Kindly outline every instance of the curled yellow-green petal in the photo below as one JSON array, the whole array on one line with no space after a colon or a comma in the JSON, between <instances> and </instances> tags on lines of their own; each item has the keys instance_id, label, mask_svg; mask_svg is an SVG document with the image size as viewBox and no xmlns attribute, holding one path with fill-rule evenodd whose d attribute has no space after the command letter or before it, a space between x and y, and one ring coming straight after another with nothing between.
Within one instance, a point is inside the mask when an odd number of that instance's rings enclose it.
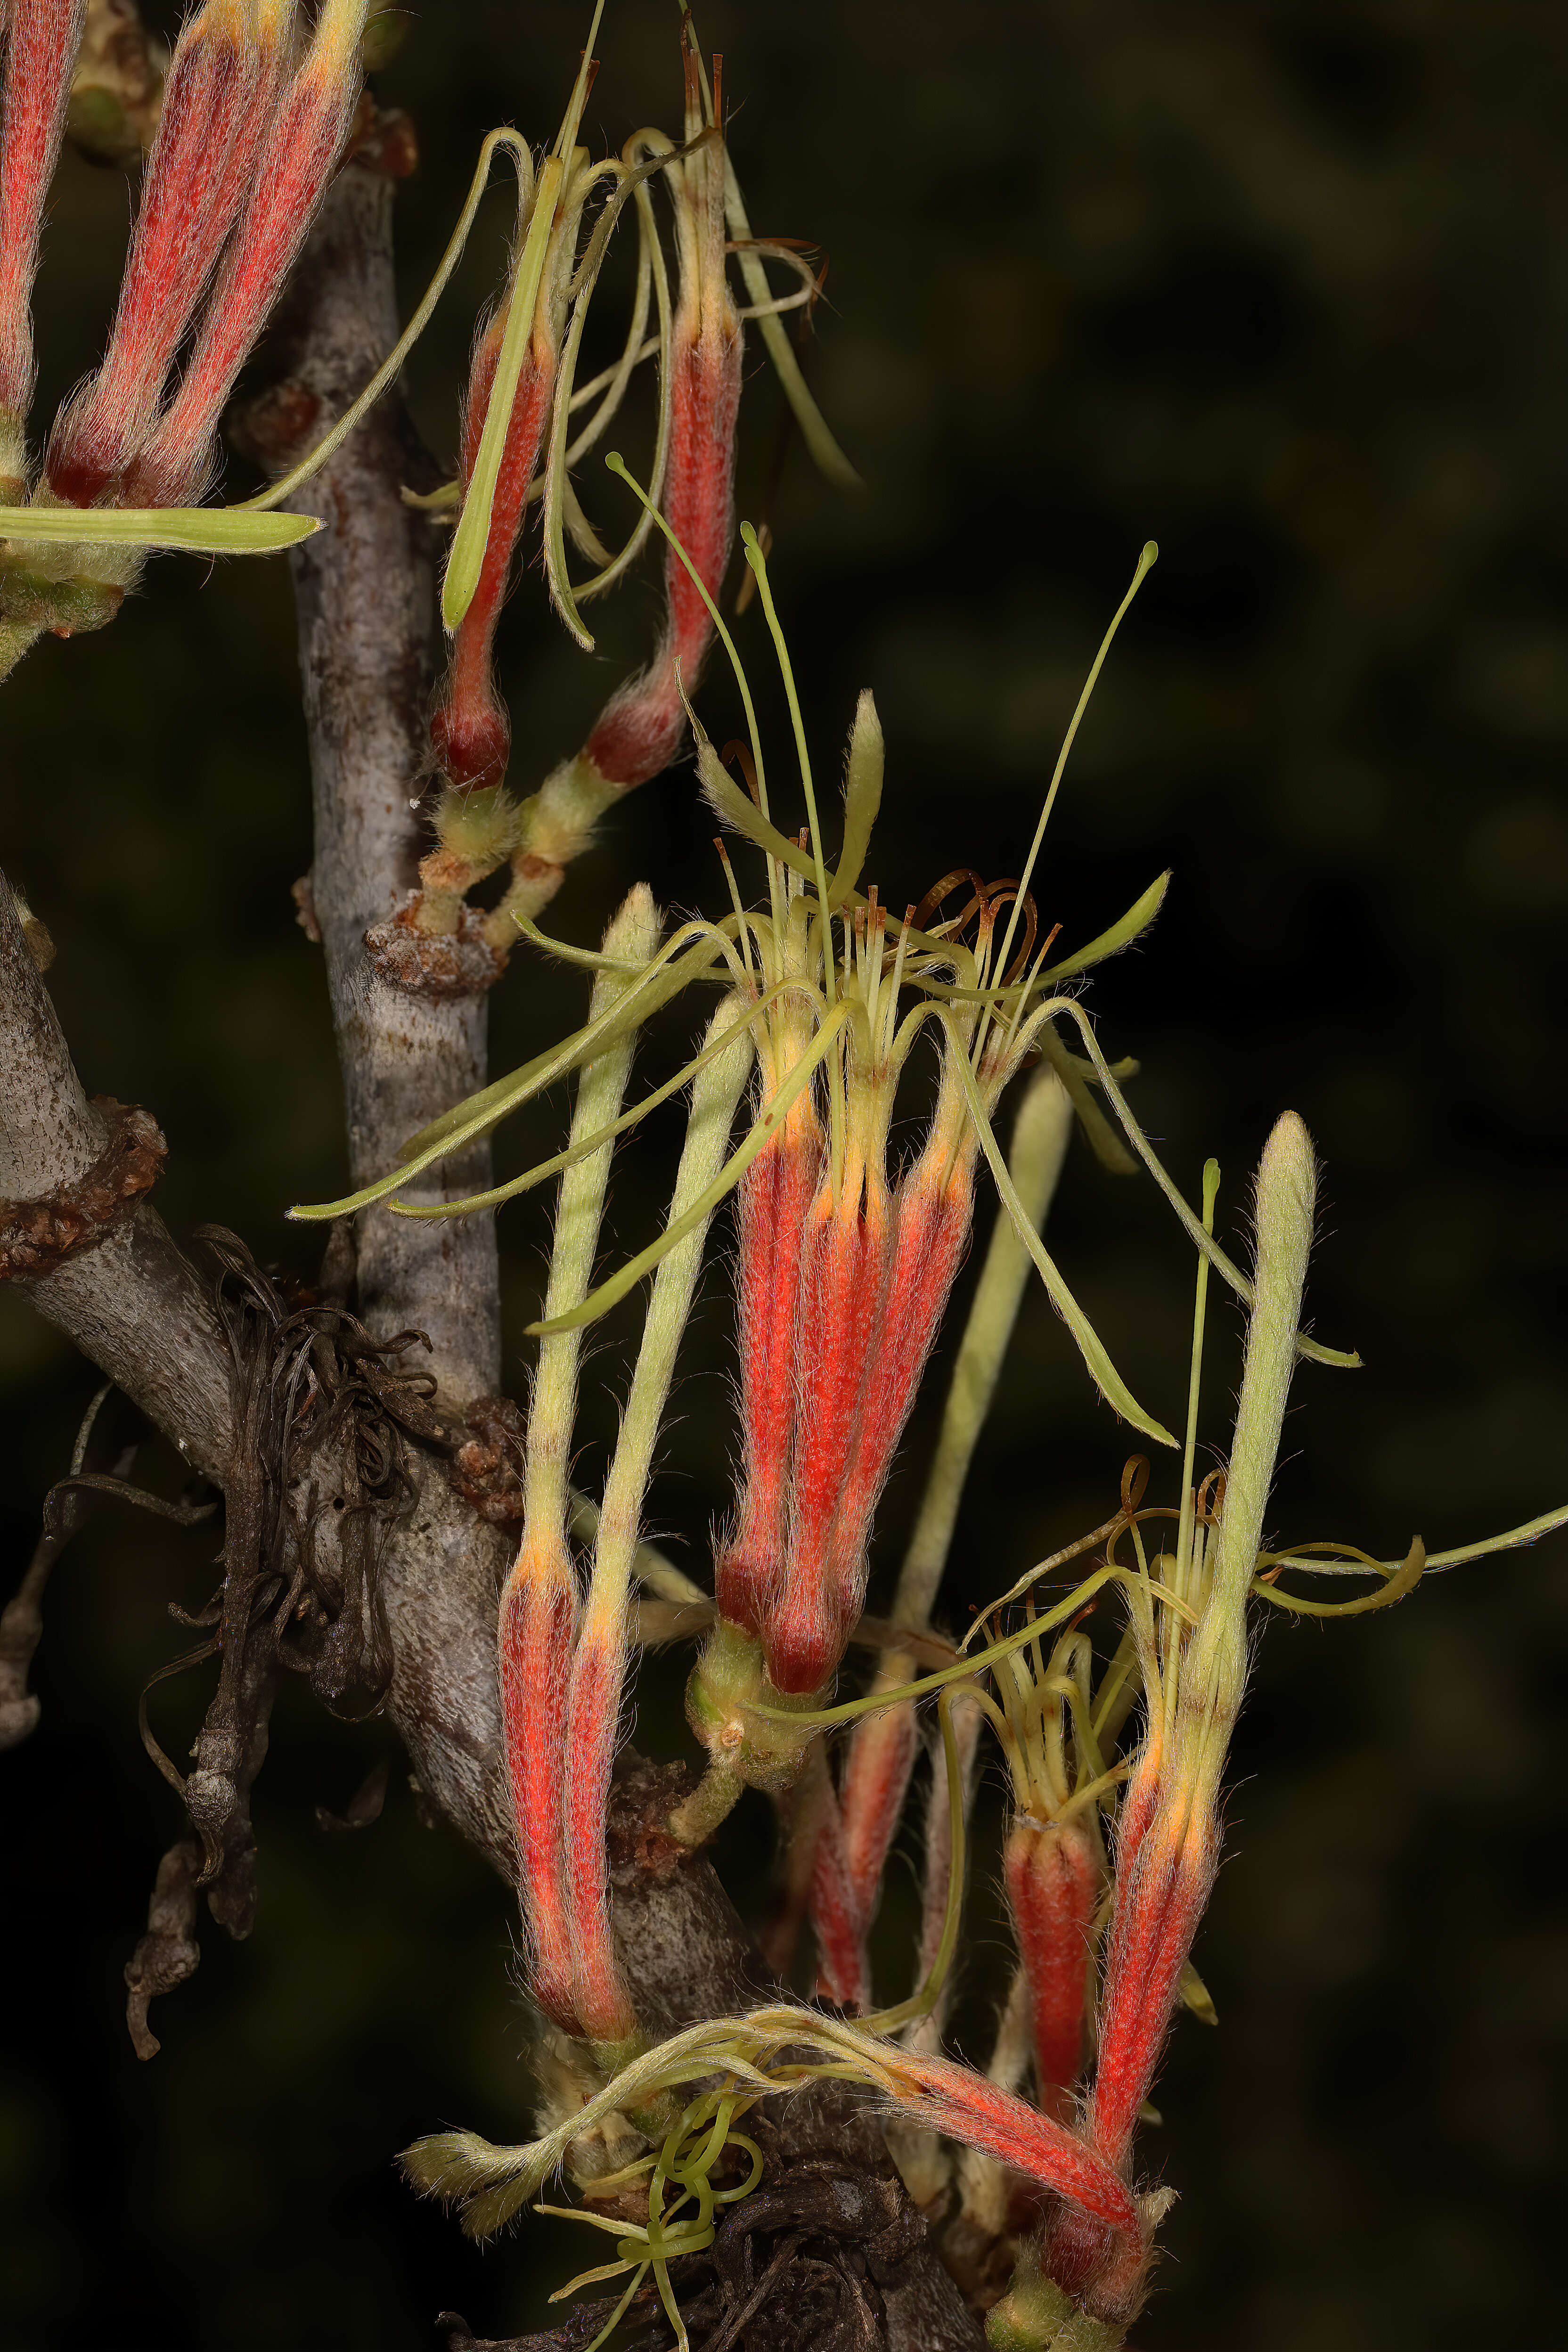
<instances>
[{"instance_id":1,"label":"curled yellow-green petal","mask_svg":"<svg viewBox=\"0 0 1568 2352\"><path fill-rule=\"evenodd\" d=\"M1020 1030L1014 1050L1034 1042L1038 1026L1064 1016L1075 1022L1100 1084L1132 1147L1169 1202L1194 1244L1247 1306L1251 1307L1255 1286L1212 1237L1163 1167L1138 1125L1093 1034L1086 1011L1072 998L1058 997L1037 1008ZM1298 1331L1295 1349L1301 1358L1337 1368L1360 1369L1363 1360L1357 1351L1335 1349Z\"/></svg>"},{"instance_id":2,"label":"curled yellow-green petal","mask_svg":"<svg viewBox=\"0 0 1568 2352\"><path fill-rule=\"evenodd\" d=\"M1101 1392L1121 1416L1160 1444L1175 1447L1177 1439L1140 1405L1115 1368L1102 1342L1071 1293L1020 1202L992 1128L964 1047L963 1031L954 1016L944 1012L942 1016L952 1034L955 1048L950 1060L963 1085L971 1118L1005 1209Z\"/></svg>"},{"instance_id":3,"label":"curled yellow-green petal","mask_svg":"<svg viewBox=\"0 0 1568 2352\"><path fill-rule=\"evenodd\" d=\"M1427 1563L1425 1547L1417 1536L1401 1566L1375 1589L1342 1602L1318 1601L1290 1593L1261 1578L1254 1578L1250 1589L1253 1593L1290 1612L1319 1617L1337 1617L1366 1613L1392 1605L1407 1596L1420 1580Z\"/></svg>"},{"instance_id":4,"label":"curled yellow-green petal","mask_svg":"<svg viewBox=\"0 0 1568 2352\"><path fill-rule=\"evenodd\" d=\"M323 436L289 473L243 506L247 512L272 509L323 467L395 377L429 320L462 254L478 209L488 186L490 163L496 152L504 148L512 155L519 179L521 202L526 203L533 185L532 158L526 142L510 127L502 126L486 136L462 212L431 282L399 339L355 399ZM404 502L426 510L440 511L461 505L462 483L455 480L426 497L403 489Z\"/></svg>"}]
</instances>

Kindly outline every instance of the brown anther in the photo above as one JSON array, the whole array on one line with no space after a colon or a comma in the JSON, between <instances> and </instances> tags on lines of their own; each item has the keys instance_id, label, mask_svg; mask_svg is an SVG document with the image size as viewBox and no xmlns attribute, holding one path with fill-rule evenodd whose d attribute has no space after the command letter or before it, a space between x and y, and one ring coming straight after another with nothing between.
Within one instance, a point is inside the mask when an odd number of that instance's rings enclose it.
<instances>
[{"instance_id":1,"label":"brown anther","mask_svg":"<svg viewBox=\"0 0 1568 2352\"><path fill-rule=\"evenodd\" d=\"M1149 1458L1139 1454L1128 1458L1121 1474L1121 1510L1130 1523L1133 1518L1147 1486L1150 1471Z\"/></svg>"},{"instance_id":2,"label":"brown anther","mask_svg":"<svg viewBox=\"0 0 1568 2352\"><path fill-rule=\"evenodd\" d=\"M968 867L952 870L927 892L914 912L914 928L922 931L930 930L937 938L961 935L973 917L985 908L988 896L987 887L975 870ZM971 895L958 916L933 927L931 919L949 897L963 883L970 884Z\"/></svg>"},{"instance_id":3,"label":"brown anther","mask_svg":"<svg viewBox=\"0 0 1568 2352\"><path fill-rule=\"evenodd\" d=\"M722 764L727 766L733 761L738 761L752 801L760 809L761 798L755 768L749 745L737 739L733 739L725 744L721 756Z\"/></svg>"}]
</instances>

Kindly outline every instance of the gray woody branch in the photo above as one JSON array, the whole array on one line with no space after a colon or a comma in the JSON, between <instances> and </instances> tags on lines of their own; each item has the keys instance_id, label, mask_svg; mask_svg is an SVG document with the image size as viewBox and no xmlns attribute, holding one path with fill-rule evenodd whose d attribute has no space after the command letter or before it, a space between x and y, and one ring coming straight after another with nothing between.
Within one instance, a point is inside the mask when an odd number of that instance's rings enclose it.
<instances>
[{"instance_id":1,"label":"gray woody branch","mask_svg":"<svg viewBox=\"0 0 1568 2352\"><path fill-rule=\"evenodd\" d=\"M352 1181L384 1171L409 1132L484 1080L483 997L427 1003L382 981L370 970L363 933L396 903L413 872L421 710L429 672L433 603L430 564L421 529L398 498L412 438L400 409L385 403L312 487L326 526L311 543L300 582L300 633L317 819L313 895L326 955L348 1110ZM501 1780L493 1628L507 1543L454 1493L440 1460L416 1454L417 1505L387 1545L382 1584L395 1664L388 1706L426 1794L509 1876L510 1811ZM223 1483L232 1447L228 1358L207 1285L174 1244L155 1209L143 1201L112 1221L98 1240L22 1287L40 1312L79 1345L200 1472ZM360 1311L378 1337L414 1327L429 1334L443 1402L454 1412L499 1381L499 1298L492 1222L436 1226L376 1213L362 1221L357 1264ZM107 1125L87 1099L6 888L0 888L0 1201L32 1202L78 1181L103 1153ZM291 390L323 428L370 373L396 332L392 290L389 180L358 163L341 173L306 259L293 311L305 355ZM449 1173L467 1191L489 1177L482 1153Z\"/></svg>"},{"instance_id":2,"label":"gray woody branch","mask_svg":"<svg viewBox=\"0 0 1568 2352\"><path fill-rule=\"evenodd\" d=\"M390 1171L409 1136L485 1083L489 955L477 972L464 963L460 943L442 943L437 970L421 964L413 934L390 930L406 955L399 967L367 949L367 933L384 937L415 882L423 847L417 802L429 772L426 723L433 665L434 595L430 526L399 494L426 461L397 394L383 400L296 501L325 527L292 556L314 806L314 855L304 902L322 945L345 1094L351 1185L355 1189ZM315 232L284 324L289 373L247 413L251 445L284 464L323 434L352 403L398 335L390 227L395 184L368 163L353 163L339 176ZM493 1212L441 1223L401 1218L378 1206L357 1218L357 1289L361 1316L378 1338L412 1327L428 1334L444 1393L461 1406L500 1388L499 1283ZM491 1181L489 1146L481 1143L405 1192L416 1202L463 1197Z\"/></svg>"}]
</instances>

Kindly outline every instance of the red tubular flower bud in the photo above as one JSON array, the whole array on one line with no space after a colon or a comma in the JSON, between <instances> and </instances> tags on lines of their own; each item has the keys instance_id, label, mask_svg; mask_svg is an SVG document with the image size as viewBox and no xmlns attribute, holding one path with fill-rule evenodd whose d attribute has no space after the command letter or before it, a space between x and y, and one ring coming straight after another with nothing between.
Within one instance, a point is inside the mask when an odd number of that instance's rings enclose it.
<instances>
[{"instance_id":1,"label":"red tubular flower bud","mask_svg":"<svg viewBox=\"0 0 1568 2352\"><path fill-rule=\"evenodd\" d=\"M721 584L732 541L735 436L742 383L742 333L731 306L732 331L703 336L689 348L677 347L671 364L671 447L664 506L668 520L713 597ZM659 774L677 755L686 729L680 690L692 694L710 640L712 625L704 601L680 557L670 548L666 562L667 621L660 644L648 667L620 688L606 706L587 740L585 754L606 782L628 790Z\"/></svg>"},{"instance_id":2,"label":"red tubular flower bud","mask_svg":"<svg viewBox=\"0 0 1568 2352\"><path fill-rule=\"evenodd\" d=\"M905 1702L860 1722L850 1744L841 1796L847 1867L860 1913L869 1927L888 1854L902 1808L919 1741L914 1706Z\"/></svg>"},{"instance_id":3,"label":"red tubular flower bud","mask_svg":"<svg viewBox=\"0 0 1568 2352\"><path fill-rule=\"evenodd\" d=\"M1066 2124L1074 2114L1073 2088L1082 2070L1089 1940L1099 1893L1099 1864L1090 1832L1082 1822L1039 1825L1020 1821L1011 1833L1004 1855L1004 1883L1028 1988L1042 2109Z\"/></svg>"},{"instance_id":4,"label":"red tubular flower bud","mask_svg":"<svg viewBox=\"0 0 1568 2352\"><path fill-rule=\"evenodd\" d=\"M832 1579L837 1540L836 1520L858 1442L862 1398L876 1348L890 1241L888 1197L878 1171L865 1171L865 1204L859 1174L847 1175L836 1202L830 1179L822 1183L807 1221L803 1247L799 1419L789 1541L783 1592L762 1633L770 1677L780 1691L797 1696L817 1689L837 1666L850 1623Z\"/></svg>"},{"instance_id":5,"label":"red tubular flower bud","mask_svg":"<svg viewBox=\"0 0 1568 2352\"><path fill-rule=\"evenodd\" d=\"M837 1518L831 1577L837 1610L847 1623L852 1623L863 1602L872 1516L908 1417L967 1243L973 1211L971 1160L966 1152L945 1184L935 1168L923 1160L900 1187L896 1206L896 1235L879 1326L870 1354L856 1446Z\"/></svg>"},{"instance_id":6,"label":"red tubular flower bud","mask_svg":"<svg viewBox=\"0 0 1568 2352\"><path fill-rule=\"evenodd\" d=\"M453 784L462 789L497 784L505 777L510 746L510 721L492 682L493 642L530 485L535 472L554 388L555 354L537 331L521 375L510 419L478 586L455 635L447 680L431 724L431 740L442 769ZM499 321L482 338L476 352L465 413L463 444L464 480L467 484L484 421L499 352L500 327Z\"/></svg>"},{"instance_id":7,"label":"red tubular flower bud","mask_svg":"<svg viewBox=\"0 0 1568 2352\"><path fill-rule=\"evenodd\" d=\"M676 184L681 288L672 324L669 365L670 438L663 502L667 520L710 595L717 598L732 543L735 440L742 384L743 331L726 279L724 200L725 166L721 131L717 128L670 173ZM606 782L628 790L659 774L677 755L686 729L680 693L692 694L712 635L705 600L673 546L665 558L666 622L659 646L647 667L620 688L605 709L585 745L585 756ZM687 138L696 140L703 126L697 59L687 48ZM715 106L721 93L715 59Z\"/></svg>"},{"instance_id":8,"label":"red tubular flower bud","mask_svg":"<svg viewBox=\"0 0 1568 2352\"><path fill-rule=\"evenodd\" d=\"M542 2006L559 2025L574 2023L573 1962L563 1866L563 1825L567 1705L576 1605L575 1582L571 1562L561 1553L542 1558L521 1554L501 1597L499 1623L500 1675L507 1761L518 1832L520 1894L529 1937L533 1987Z\"/></svg>"},{"instance_id":9,"label":"red tubular flower bud","mask_svg":"<svg viewBox=\"0 0 1568 2352\"><path fill-rule=\"evenodd\" d=\"M823 1829L816 1856L810 1896L811 1916L819 1950L819 1990L847 2006L869 2007L871 1997L868 1939L875 1916L886 1860L901 1811L917 1744L914 1708L904 1704L866 1719L858 1726L846 1759L842 1790Z\"/></svg>"},{"instance_id":10,"label":"red tubular flower bud","mask_svg":"<svg viewBox=\"0 0 1568 2352\"><path fill-rule=\"evenodd\" d=\"M566 1723L567 1782L563 1818L574 1970L574 2007L582 2028L593 2040L609 2046L626 2042L637 2033L636 2017L613 1948L607 1871L606 1832L609 1788L617 1739L626 1659L625 1633L618 1621L607 1617L597 1622L590 1615L580 1635L573 1667Z\"/></svg>"},{"instance_id":11,"label":"red tubular flower bud","mask_svg":"<svg viewBox=\"0 0 1568 2352\"><path fill-rule=\"evenodd\" d=\"M958 2139L1059 2195L1106 2229L1126 2237L1137 2237L1140 2220L1130 2190L1111 2166L1052 2118L952 2061L900 2055L896 2069L900 2084L897 2110L922 2127Z\"/></svg>"},{"instance_id":12,"label":"red tubular flower bud","mask_svg":"<svg viewBox=\"0 0 1568 2352\"><path fill-rule=\"evenodd\" d=\"M0 474L13 481L20 471L20 432L31 396L34 374L30 302L43 210L59 148L65 112L84 23L84 0L11 0L5 31L4 97L0 106Z\"/></svg>"},{"instance_id":13,"label":"red tubular flower bud","mask_svg":"<svg viewBox=\"0 0 1568 2352\"><path fill-rule=\"evenodd\" d=\"M743 1479L736 1534L721 1552L715 1574L720 1613L756 1633L782 1581L787 1528L789 1479L795 1438L800 1328L797 1286L805 1224L821 1180L823 1147L819 1123L810 1103L802 1097L793 1108L781 1132L748 1170L738 1191L738 1297Z\"/></svg>"},{"instance_id":14,"label":"red tubular flower bud","mask_svg":"<svg viewBox=\"0 0 1568 2352\"><path fill-rule=\"evenodd\" d=\"M867 1922L851 1878L846 1853L843 1818L830 1786L825 1790L819 1816L809 1900L811 1921L817 1940L818 1992L844 2008L864 2011L871 2006L871 1987L866 1936Z\"/></svg>"},{"instance_id":15,"label":"red tubular flower bud","mask_svg":"<svg viewBox=\"0 0 1568 2352\"><path fill-rule=\"evenodd\" d=\"M1154 2078L1163 2042L1178 1995L1181 1974L1214 1882L1220 1840L1212 1816L1194 1817L1181 1796L1157 1811L1127 1864L1118 1853L1118 1884L1101 1998L1099 2054L1088 2117L1092 2142L1110 2161L1120 2164L1131 2145L1139 2112Z\"/></svg>"},{"instance_id":16,"label":"red tubular flower bud","mask_svg":"<svg viewBox=\"0 0 1568 2352\"><path fill-rule=\"evenodd\" d=\"M148 441L127 485L127 503L192 504L201 494L211 462L211 445L226 399L306 236L338 160L359 96L358 43L366 0L325 0L310 49L267 117L262 136L252 152L251 186L204 315L203 325L173 400Z\"/></svg>"},{"instance_id":17,"label":"red tubular flower bud","mask_svg":"<svg viewBox=\"0 0 1568 2352\"><path fill-rule=\"evenodd\" d=\"M90 505L136 455L151 430L173 361L241 205L254 185L258 159L287 60L275 42L264 62L242 0L210 0L182 29L167 77L156 137L144 170L138 217L104 363L57 423L47 456L47 478L57 497L77 505Z\"/></svg>"},{"instance_id":18,"label":"red tubular flower bud","mask_svg":"<svg viewBox=\"0 0 1568 2352\"><path fill-rule=\"evenodd\" d=\"M1157 1717L1149 1721L1131 1778L1128 1781L1118 1812L1116 1843L1118 1882L1130 1874L1137 1851L1159 1805L1161 1794L1161 1760L1163 1750L1161 1728Z\"/></svg>"}]
</instances>

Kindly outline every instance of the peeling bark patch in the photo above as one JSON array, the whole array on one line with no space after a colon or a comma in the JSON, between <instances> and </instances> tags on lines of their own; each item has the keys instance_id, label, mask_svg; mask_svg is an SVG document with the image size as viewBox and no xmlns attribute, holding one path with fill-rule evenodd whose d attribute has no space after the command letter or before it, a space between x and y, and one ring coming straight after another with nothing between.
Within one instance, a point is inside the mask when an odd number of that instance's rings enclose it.
<instances>
[{"instance_id":1,"label":"peeling bark patch","mask_svg":"<svg viewBox=\"0 0 1568 2352\"><path fill-rule=\"evenodd\" d=\"M102 1152L81 1177L31 1202L0 1202L0 1278L35 1279L50 1272L67 1258L100 1242L127 1206L153 1188L167 1153L167 1143L152 1115L136 1106L121 1104L110 1097L95 1097L93 1106L108 1126L108 1140Z\"/></svg>"},{"instance_id":2,"label":"peeling bark patch","mask_svg":"<svg viewBox=\"0 0 1568 2352\"><path fill-rule=\"evenodd\" d=\"M450 934L429 934L417 929L413 899L387 922L374 925L364 933L364 944L374 970L385 983L428 1001L444 1002L481 994L493 985L506 967L506 958L484 939L484 916L476 909L464 908L458 930Z\"/></svg>"},{"instance_id":3,"label":"peeling bark patch","mask_svg":"<svg viewBox=\"0 0 1568 2352\"><path fill-rule=\"evenodd\" d=\"M451 1465L452 1484L461 1496L487 1523L505 1527L521 1524L524 1505L522 1470L527 1422L518 1406L506 1397L479 1397L468 1406L464 1420L469 1434L459 1445Z\"/></svg>"}]
</instances>

